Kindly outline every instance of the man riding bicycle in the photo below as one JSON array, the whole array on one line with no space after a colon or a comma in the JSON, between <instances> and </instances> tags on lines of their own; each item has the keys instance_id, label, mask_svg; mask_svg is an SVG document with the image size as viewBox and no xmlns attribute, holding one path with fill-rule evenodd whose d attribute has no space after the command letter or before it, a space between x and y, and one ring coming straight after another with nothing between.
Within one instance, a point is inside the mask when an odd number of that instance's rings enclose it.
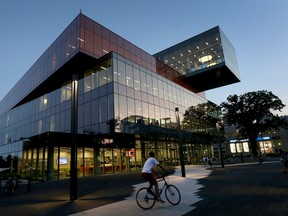
<instances>
[{"instance_id":1,"label":"man riding bicycle","mask_svg":"<svg viewBox=\"0 0 288 216\"><path fill-rule=\"evenodd\" d=\"M153 168L156 165L162 169L163 171L168 172L164 167L160 165L160 163L153 157L155 157L155 153L151 151L149 153L149 157L146 161L142 169L141 176L148 181L149 181L150 186L149 184L148 192L152 193L151 189L153 186L154 184L156 195L156 200L161 202L163 203L166 202L162 200L159 194L159 188L157 180L157 175Z\"/></svg>"}]
</instances>

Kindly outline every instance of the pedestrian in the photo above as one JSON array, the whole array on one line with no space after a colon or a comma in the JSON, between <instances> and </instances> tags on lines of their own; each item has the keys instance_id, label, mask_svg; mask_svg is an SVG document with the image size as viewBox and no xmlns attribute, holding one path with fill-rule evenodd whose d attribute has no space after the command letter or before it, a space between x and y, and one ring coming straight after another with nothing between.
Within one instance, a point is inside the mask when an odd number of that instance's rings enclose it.
<instances>
[{"instance_id":1,"label":"pedestrian","mask_svg":"<svg viewBox=\"0 0 288 216\"><path fill-rule=\"evenodd\" d=\"M212 158L210 156L208 159L208 163L210 166L211 168L213 164L212 163Z\"/></svg>"},{"instance_id":2,"label":"pedestrian","mask_svg":"<svg viewBox=\"0 0 288 216\"><path fill-rule=\"evenodd\" d=\"M207 156L203 156L202 159L203 162L205 166L207 165L208 161L208 157Z\"/></svg>"},{"instance_id":3,"label":"pedestrian","mask_svg":"<svg viewBox=\"0 0 288 216\"><path fill-rule=\"evenodd\" d=\"M281 156L280 159L280 160L283 164L284 165L284 169L283 172L286 173L288 172L288 159L287 155L288 157L288 152L286 151L284 151Z\"/></svg>"},{"instance_id":4,"label":"pedestrian","mask_svg":"<svg viewBox=\"0 0 288 216\"><path fill-rule=\"evenodd\" d=\"M262 165L263 163L263 155L261 151L258 155L258 165Z\"/></svg>"}]
</instances>

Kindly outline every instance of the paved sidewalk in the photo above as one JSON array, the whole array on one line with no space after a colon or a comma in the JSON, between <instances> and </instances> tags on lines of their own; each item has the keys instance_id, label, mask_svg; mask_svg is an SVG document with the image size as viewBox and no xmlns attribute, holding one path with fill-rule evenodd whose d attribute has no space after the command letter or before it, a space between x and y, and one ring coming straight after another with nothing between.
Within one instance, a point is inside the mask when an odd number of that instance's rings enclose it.
<instances>
[{"instance_id":1,"label":"paved sidewalk","mask_svg":"<svg viewBox=\"0 0 288 216\"><path fill-rule=\"evenodd\" d=\"M260 216L280 216L288 215L288 174L283 172L283 165L278 161L265 162L261 165L253 163L226 165L224 169L219 166L209 167L191 165L185 167L186 171L186 178L181 177L181 170L178 166L174 174L168 177L170 183L178 187L182 197L180 204L176 206L172 206L167 202L163 204L157 202L151 210L143 210L136 204L135 197L135 193L137 189L148 184L140 177L138 172L121 174L87 177L78 179L78 199L72 202L69 199L69 179L65 180L55 181L40 183L33 183L31 192L27 192L27 188L22 185L17 189L14 197L5 195L3 189L0 193L0 216L33 216L68 215L72 216L91 215L112 216L123 215L128 216L133 215L142 216L140 215L175 216L179 215L192 216L207 216L211 215L216 216Z\"/></svg>"},{"instance_id":2,"label":"paved sidewalk","mask_svg":"<svg viewBox=\"0 0 288 216\"><path fill-rule=\"evenodd\" d=\"M147 183L145 183L134 185L134 193L129 197L125 200L107 205L97 208L75 214L73 216L91 215L112 216L136 216L147 216L151 215L152 216L156 215L175 216L182 215L194 209L191 205L201 200L196 194L203 186L198 184L197 179L203 178L208 176L211 172L211 170L207 170L204 166L196 166L186 166L186 178L181 177L181 173L179 167L176 171L172 176L168 176L167 179L170 184L174 184L179 190L181 195L181 200L180 204L176 206L172 206L170 203L166 202L162 205L160 202L156 202L155 206L149 210L144 210L139 207L136 203L135 198L135 194L139 188L147 186ZM162 193L162 199L164 199L164 195ZM161 187L161 183L159 186Z\"/></svg>"},{"instance_id":3,"label":"paved sidewalk","mask_svg":"<svg viewBox=\"0 0 288 216\"><path fill-rule=\"evenodd\" d=\"M208 178L199 179L199 184L206 185L197 194L203 199L193 205L195 209L184 216L205 216L254 216L284 216L288 215L288 173L283 173L283 164L278 160L276 161L264 161L263 165L258 165L258 163L248 163L229 166L226 165L225 168L213 168L213 171Z\"/></svg>"}]
</instances>

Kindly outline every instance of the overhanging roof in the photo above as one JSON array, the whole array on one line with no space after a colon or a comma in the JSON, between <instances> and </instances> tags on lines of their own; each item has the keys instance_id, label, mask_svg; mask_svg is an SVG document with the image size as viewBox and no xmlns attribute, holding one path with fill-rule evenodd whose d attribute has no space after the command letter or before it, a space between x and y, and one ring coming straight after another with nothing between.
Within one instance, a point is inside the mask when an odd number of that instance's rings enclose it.
<instances>
[{"instance_id":1,"label":"overhanging roof","mask_svg":"<svg viewBox=\"0 0 288 216\"><path fill-rule=\"evenodd\" d=\"M240 82L240 79L224 64L220 64L213 66L200 70L197 71L197 73L187 73L187 74L180 77L179 78L184 82L194 87L195 91L197 92L201 92L219 87L231 84L238 82Z\"/></svg>"}]
</instances>

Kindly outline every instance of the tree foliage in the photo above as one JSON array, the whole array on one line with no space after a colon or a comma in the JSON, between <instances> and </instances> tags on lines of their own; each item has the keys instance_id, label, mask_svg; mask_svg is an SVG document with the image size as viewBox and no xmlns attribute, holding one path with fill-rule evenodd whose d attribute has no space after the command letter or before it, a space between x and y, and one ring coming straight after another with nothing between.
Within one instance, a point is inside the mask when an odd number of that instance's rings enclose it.
<instances>
[{"instance_id":1,"label":"tree foliage","mask_svg":"<svg viewBox=\"0 0 288 216\"><path fill-rule=\"evenodd\" d=\"M215 131L216 127L215 125L217 121L220 114L220 107L213 103L209 102L205 103L201 103L196 106L192 106L187 109L184 114L182 124L185 130L186 129L191 130L198 133L207 133L212 134L214 130Z\"/></svg>"},{"instance_id":2,"label":"tree foliage","mask_svg":"<svg viewBox=\"0 0 288 216\"><path fill-rule=\"evenodd\" d=\"M227 102L222 102L220 106L221 106L224 117L227 124L236 126L242 136L248 137L250 142L252 146L252 152L255 156L257 154L258 148L256 139L260 133L272 129L277 129L281 127L287 128L287 122L282 119L277 115L272 113L276 111L281 111L285 106L280 99L271 92L264 90L259 91L246 93L239 96L235 95L231 95L227 97Z\"/></svg>"}]
</instances>

